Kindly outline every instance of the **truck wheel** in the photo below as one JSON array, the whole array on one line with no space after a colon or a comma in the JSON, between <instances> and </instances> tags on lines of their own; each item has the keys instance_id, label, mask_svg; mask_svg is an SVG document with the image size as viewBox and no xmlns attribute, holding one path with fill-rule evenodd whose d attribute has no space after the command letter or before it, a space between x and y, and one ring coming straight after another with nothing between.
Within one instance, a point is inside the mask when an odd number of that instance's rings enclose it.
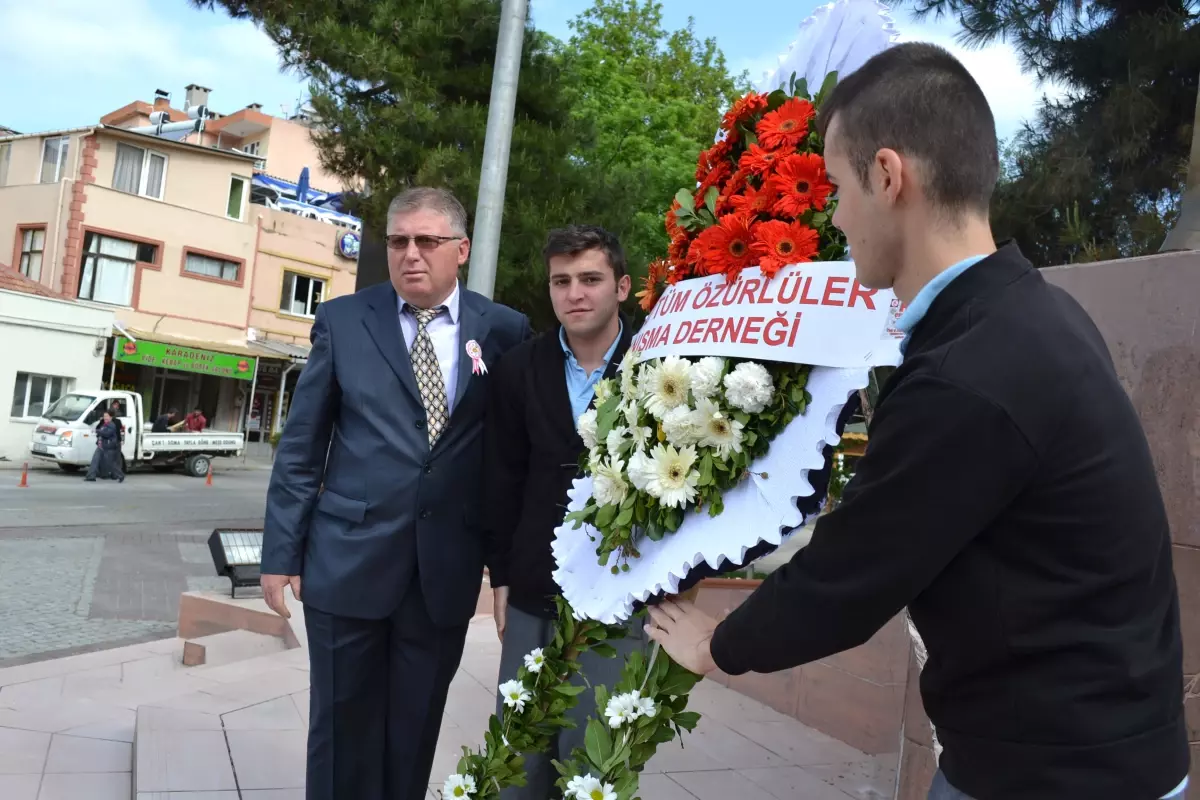
<instances>
[{"instance_id":1,"label":"truck wheel","mask_svg":"<svg viewBox=\"0 0 1200 800\"><path fill-rule=\"evenodd\" d=\"M211 460L208 455L201 454L197 454L188 457L185 462L185 470L190 476L200 478L206 477L210 468Z\"/></svg>"},{"instance_id":2,"label":"truck wheel","mask_svg":"<svg viewBox=\"0 0 1200 800\"><path fill-rule=\"evenodd\" d=\"M74 474L78 473L81 469L80 465L73 464L59 463L58 465L61 470L69 474Z\"/></svg>"}]
</instances>

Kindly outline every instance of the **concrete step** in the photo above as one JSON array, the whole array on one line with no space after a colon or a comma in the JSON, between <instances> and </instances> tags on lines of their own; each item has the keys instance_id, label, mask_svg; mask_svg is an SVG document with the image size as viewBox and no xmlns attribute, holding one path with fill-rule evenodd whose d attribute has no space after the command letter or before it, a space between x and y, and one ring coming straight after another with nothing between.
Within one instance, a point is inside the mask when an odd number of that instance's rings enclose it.
<instances>
[{"instance_id":1,"label":"concrete step","mask_svg":"<svg viewBox=\"0 0 1200 800\"><path fill-rule=\"evenodd\" d=\"M217 666L285 651L287 646L284 640L278 637L244 630L234 630L186 640L182 650L182 663L190 668L204 665Z\"/></svg>"}]
</instances>

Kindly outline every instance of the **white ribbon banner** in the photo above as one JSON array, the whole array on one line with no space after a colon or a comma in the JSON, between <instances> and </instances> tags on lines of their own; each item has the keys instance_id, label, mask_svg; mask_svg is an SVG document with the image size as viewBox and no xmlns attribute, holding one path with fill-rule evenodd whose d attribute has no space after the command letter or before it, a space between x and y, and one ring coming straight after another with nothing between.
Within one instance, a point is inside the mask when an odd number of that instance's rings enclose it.
<instances>
[{"instance_id":1,"label":"white ribbon banner","mask_svg":"<svg viewBox=\"0 0 1200 800\"><path fill-rule=\"evenodd\" d=\"M901 359L899 344L904 336L895 326L903 307L892 291L867 289L857 282L853 262L815 262L784 267L772 279L766 279L758 268L745 269L732 283L721 275L687 280L668 287L631 344L643 359L667 356L720 356L841 368L898 365Z\"/></svg>"}]
</instances>

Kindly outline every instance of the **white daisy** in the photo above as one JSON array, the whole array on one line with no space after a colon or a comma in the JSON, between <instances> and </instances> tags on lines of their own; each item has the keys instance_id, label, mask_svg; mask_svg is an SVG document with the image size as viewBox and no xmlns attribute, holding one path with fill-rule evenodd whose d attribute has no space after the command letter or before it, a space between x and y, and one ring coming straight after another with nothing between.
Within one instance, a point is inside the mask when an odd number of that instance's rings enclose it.
<instances>
[{"instance_id":1,"label":"white daisy","mask_svg":"<svg viewBox=\"0 0 1200 800\"><path fill-rule=\"evenodd\" d=\"M654 430L648 426L635 426L630 429L630 435L634 443L635 448L640 450L646 448L650 443L654 434Z\"/></svg>"},{"instance_id":2,"label":"white daisy","mask_svg":"<svg viewBox=\"0 0 1200 800\"><path fill-rule=\"evenodd\" d=\"M662 418L662 428L668 442L677 447L681 447L696 444L699 440L701 432L693 415L693 410L685 404L676 407L668 411Z\"/></svg>"},{"instance_id":3,"label":"white daisy","mask_svg":"<svg viewBox=\"0 0 1200 800\"><path fill-rule=\"evenodd\" d=\"M637 364L639 360L639 353L630 347L626 352L618 369L620 376L620 391L625 400L633 400L637 394Z\"/></svg>"},{"instance_id":4,"label":"white daisy","mask_svg":"<svg viewBox=\"0 0 1200 800\"><path fill-rule=\"evenodd\" d=\"M742 362L735 367L733 371L726 375L723 380L727 400L734 406L747 413L754 414L762 412L771 399L774 387L770 373L760 364L753 362Z\"/></svg>"},{"instance_id":5,"label":"white daisy","mask_svg":"<svg viewBox=\"0 0 1200 800\"><path fill-rule=\"evenodd\" d=\"M636 719L638 715L638 708L634 695L630 693L613 696L608 700L605 712L610 728L616 729L627 723Z\"/></svg>"},{"instance_id":6,"label":"white daisy","mask_svg":"<svg viewBox=\"0 0 1200 800\"><path fill-rule=\"evenodd\" d=\"M474 777L470 775L451 774L444 783L443 792L443 798L471 798L477 789Z\"/></svg>"},{"instance_id":7,"label":"white daisy","mask_svg":"<svg viewBox=\"0 0 1200 800\"><path fill-rule=\"evenodd\" d=\"M533 673L539 673L543 667L545 662L542 648L536 648L528 654L524 656L524 663L527 670Z\"/></svg>"},{"instance_id":8,"label":"white daisy","mask_svg":"<svg viewBox=\"0 0 1200 800\"><path fill-rule=\"evenodd\" d=\"M725 458L732 452L741 452L743 425L722 411L714 401L705 399L698 402L693 419L697 431L698 441L701 446L714 448L718 456Z\"/></svg>"},{"instance_id":9,"label":"white daisy","mask_svg":"<svg viewBox=\"0 0 1200 800\"><path fill-rule=\"evenodd\" d=\"M725 366L725 359L717 357L710 356L699 359L693 366L691 372L691 389L696 399L710 398L717 392L721 385L721 379Z\"/></svg>"},{"instance_id":10,"label":"white daisy","mask_svg":"<svg viewBox=\"0 0 1200 800\"><path fill-rule=\"evenodd\" d=\"M597 382L594 389L594 393L595 403L597 407L601 405L612 396L615 390L615 382L610 379L605 379Z\"/></svg>"},{"instance_id":11,"label":"white daisy","mask_svg":"<svg viewBox=\"0 0 1200 800\"><path fill-rule=\"evenodd\" d=\"M504 683L499 686L499 691L506 706L513 708L519 713L523 711L525 705L531 698L530 693L526 690L521 682L517 680L511 680Z\"/></svg>"},{"instance_id":12,"label":"white daisy","mask_svg":"<svg viewBox=\"0 0 1200 800\"><path fill-rule=\"evenodd\" d=\"M648 485L655 475L655 464L653 459L649 458L644 450L639 448L630 456L627 473L630 481L638 491L647 491Z\"/></svg>"},{"instance_id":13,"label":"white daisy","mask_svg":"<svg viewBox=\"0 0 1200 800\"><path fill-rule=\"evenodd\" d=\"M646 410L660 420L671 409L686 403L690 386L690 361L676 356L668 356L659 363L649 368L639 383L645 398Z\"/></svg>"},{"instance_id":14,"label":"white daisy","mask_svg":"<svg viewBox=\"0 0 1200 800\"><path fill-rule=\"evenodd\" d=\"M636 701L638 717L645 717L652 718L656 716L657 708L652 698L646 697L638 697Z\"/></svg>"},{"instance_id":15,"label":"white daisy","mask_svg":"<svg viewBox=\"0 0 1200 800\"><path fill-rule=\"evenodd\" d=\"M588 472L594 474L603 460L604 452L602 448L597 445L590 449L588 459Z\"/></svg>"},{"instance_id":16,"label":"white daisy","mask_svg":"<svg viewBox=\"0 0 1200 800\"><path fill-rule=\"evenodd\" d=\"M623 460L611 458L607 461L602 461L593 472L593 496L598 505L620 505L626 498L629 487L624 475L625 464Z\"/></svg>"},{"instance_id":17,"label":"white daisy","mask_svg":"<svg viewBox=\"0 0 1200 800\"><path fill-rule=\"evenodd\" d=\"M588 410L577 419L577 430L587 449L595 448L597 442L597 430L598 426L596 410L593 408Z\"/></svg>"},{"instance_id":18,"label":"white daisy","mask_svg":"<svg viewBox=\"0 0 1200 800\"><path fill-rule=\"evenodd\" d=\"M646 492L659 499L661 504L667 507L683 507L696 497L699 472L694 467L696 460L696 450L691 446L676 450L673 446L660 444L651 453L654 470L653 475L647 486Z\"/></svg>"},{"instance_id":19,"label":"white daisy","mask_svg":"<svg viewBox=\"0 0 1200 800\"><path fill-rule=\"evenodd\" d=\"M589 774L585 776L573 778L568 784L567 793L577 800L617 800L618 795L611 784L602 784L600 780Z\"/></svg>"},{"instance_id":20,"label":"white daisy","mask_svg":"<svg viewBox=\"0 0 1200 800\"><path fill-rule=\"evenodd\" d=\"M609 433L606 438L605 445L610 456L616 457L620 454L621 446L624 441L629 434L629 429L623 426L615 426Z\"/></svg>"}]
</instances>

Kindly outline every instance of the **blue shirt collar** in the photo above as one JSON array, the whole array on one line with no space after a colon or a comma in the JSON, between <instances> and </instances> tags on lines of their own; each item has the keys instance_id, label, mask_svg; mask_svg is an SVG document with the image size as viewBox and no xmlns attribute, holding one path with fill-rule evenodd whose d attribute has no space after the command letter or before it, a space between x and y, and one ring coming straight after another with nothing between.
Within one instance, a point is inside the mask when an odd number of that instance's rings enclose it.
<instances>
[{"instance_id":1,"label":"blue shirt collar","mask_svg":"<svg viewBox=\"0 0 1200 800\"><path fill-rule=\"evenodd\" d=\"M925 315L938 295L956 278L972 266L987 257L987 255L975 255L962 260L952 265L936 276L922 288L897 321L897 328L905 334L905 338L901 344L902 351L906 346L913 330Z\"/></svg>"},{"instance_id":2,"label":"blue shirt collar","mask_svg":"<svg viewBox=\"0 0 1200 800\"><path fill-rule=\"evenodd\" d=\"M559 330L559 338L560 344L571 366L582 370L582 366L580 365L568 343L565 333L565 328L560 325ZM604 361L599 369L604 369L611 361L623 334L623 321L619 320L619 328L618 333L604 355Z\"/></svg>"}]
</instances>

